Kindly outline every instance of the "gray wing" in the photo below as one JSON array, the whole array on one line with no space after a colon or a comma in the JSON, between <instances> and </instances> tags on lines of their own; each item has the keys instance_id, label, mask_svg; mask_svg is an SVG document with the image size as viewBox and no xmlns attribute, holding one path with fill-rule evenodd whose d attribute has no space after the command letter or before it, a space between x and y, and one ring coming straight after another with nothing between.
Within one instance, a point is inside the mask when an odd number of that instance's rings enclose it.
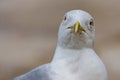
<instances>
[{"instance_id":1,"label":"gray wing","mask_svg":"<svg viewBox=\"0 0 120 80\"><path fill-rule=\"evenodd\" d=\"M44 64L46 65L43 65L35 69L34 69L31 71L23 75L17 77L12 80L53 80L50 78L50 74L52 74L50 70L50 65L48 64Z\"/></svg>"}]
</instances>

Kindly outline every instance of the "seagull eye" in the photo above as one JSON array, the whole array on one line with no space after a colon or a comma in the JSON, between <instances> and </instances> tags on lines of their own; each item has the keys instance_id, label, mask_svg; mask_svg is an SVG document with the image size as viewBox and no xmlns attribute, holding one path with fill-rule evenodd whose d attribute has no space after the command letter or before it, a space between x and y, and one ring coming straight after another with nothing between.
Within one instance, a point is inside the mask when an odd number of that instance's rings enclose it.
<instances>
[{"instance_id":1,"label":"seagull eye","mask_svg":"<svg viewBox=\"0 0 120 80\"><path fill-rule=\"evenodd\" d=\"M66 20L67 19L65 15L64 20Z\"/></svg>"},{"instance_id":2,"label":"seagull eye","mask_svg":"<svg viewBox=\"0 0 120 80\"><path fill-rule=\"evenodd\" d=\"M89 23L90 26L94 26L94 23L92 19Z\"/></svg>"}]
</instances>

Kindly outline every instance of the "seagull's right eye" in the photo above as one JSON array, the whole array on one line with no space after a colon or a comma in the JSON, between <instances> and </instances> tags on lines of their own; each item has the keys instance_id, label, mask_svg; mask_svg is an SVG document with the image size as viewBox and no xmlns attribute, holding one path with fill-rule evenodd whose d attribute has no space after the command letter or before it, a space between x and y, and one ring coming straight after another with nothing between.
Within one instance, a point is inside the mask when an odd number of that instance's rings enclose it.
<instances>
[{"instance_id":1,"label":"seagull's right eye","mask_svg":"<svg viewBox=\"0 0 120 80\"><path fill-rule=\"evenodd\" d=\"M65 15L64 20L66 20L67 19Z\"/></svg>"}]
</instances>

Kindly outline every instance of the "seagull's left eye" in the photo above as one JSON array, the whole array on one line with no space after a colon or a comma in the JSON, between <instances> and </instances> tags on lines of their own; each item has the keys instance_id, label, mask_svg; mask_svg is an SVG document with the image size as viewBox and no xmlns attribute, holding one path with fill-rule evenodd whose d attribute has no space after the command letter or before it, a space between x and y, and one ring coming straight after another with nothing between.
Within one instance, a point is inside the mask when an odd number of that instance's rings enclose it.
<instances>
[{"instance_id":1,"label":"seagull's left eye","mask_svg":"<svg viewBox=\"0 0 120 80\"><path fill-rule=\"evenodd\" d=\"M94 26L94 22L92 18L89 23L90 26Z\"/></svg>"}]
</instances>

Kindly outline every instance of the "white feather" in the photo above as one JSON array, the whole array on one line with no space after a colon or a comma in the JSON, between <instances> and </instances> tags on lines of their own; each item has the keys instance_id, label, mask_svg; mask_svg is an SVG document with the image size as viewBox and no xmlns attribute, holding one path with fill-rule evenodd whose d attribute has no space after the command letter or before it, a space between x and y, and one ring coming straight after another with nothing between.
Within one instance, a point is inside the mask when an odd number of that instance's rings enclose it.
<instances>
[{"instance_id":1,"label":"white feather","mask_svg":"<svg viewBox=\"0 0 120 80\"><path fill-rule=\"evenodd\" d=\"M66 20L63 20L60 26L58 36L58 40L57 47L55 51L55 54L51 63L41 66L23 75L13 79L16 80L107 80L107 73L104 65L93 49L94 35L94 30L95 32L94 26L92 26L88 25L89 21L90 20L94 18L91 15L84 11L80 10L74 10L67 13L66 14ZM84 28L85 32L83 31L79 34L70 33L72 32L67 28L74 25L78 20L83 28ZM75 29L75 32L77 32L78 28L77 26ZM91 28L91 29L88 28L92 27Z\"/></svg>"}]
</instances>

